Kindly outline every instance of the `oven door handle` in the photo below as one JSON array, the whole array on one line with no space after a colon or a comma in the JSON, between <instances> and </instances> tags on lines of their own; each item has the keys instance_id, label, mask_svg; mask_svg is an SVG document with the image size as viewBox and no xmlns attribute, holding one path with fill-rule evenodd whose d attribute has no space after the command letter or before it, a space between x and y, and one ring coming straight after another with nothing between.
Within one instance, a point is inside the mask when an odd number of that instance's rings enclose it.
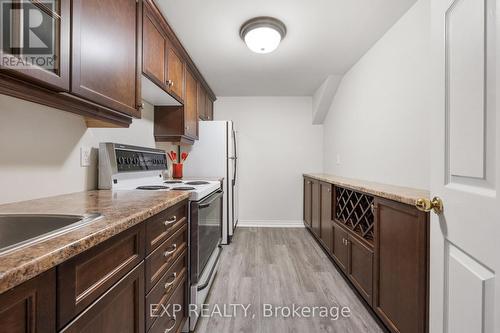
<instances>
[{"instance_id":1,"label":"oven door handle","mask_svg":"<svg viewBox=\"0 0 500 333\"><path fill-rule=\"evenodd\" d=\"M212 279L212 277L220 259L220 258L222 251L222 246L220 245L218 245L217 250L219 251L215 260L214 264L211 268L209 275L206 281L197 287L197 291L200 291L208 287L209 284Z\"/></svg>"},{"instance_id":2,"label":"oven door handle","mask_svg":"<svg viewBox=\"0 0 500 333\"><path fill-rule=\"evenodd\" d=\"M199 209L201 209L209 207L211 204L222 196L223 192L222 190L217 190L213 195L208 198L207 197L208 202L202 201L198 206Z\"/></svg>"}]
</instances>

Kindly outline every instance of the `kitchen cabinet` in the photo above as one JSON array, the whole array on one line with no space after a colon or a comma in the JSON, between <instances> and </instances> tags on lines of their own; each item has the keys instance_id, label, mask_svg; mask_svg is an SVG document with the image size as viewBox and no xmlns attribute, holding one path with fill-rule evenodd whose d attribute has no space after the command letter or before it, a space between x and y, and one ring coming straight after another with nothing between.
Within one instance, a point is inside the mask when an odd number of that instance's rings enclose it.
<instances>
[{"instance_id":1,"label":"kitchen cabinet","mask_svg":"<svg viewBox=\"0 0 500 333\"><path fill-rule=\"evenodd\" d=\"M140 11L142 6L135 0L115 0L111 1L93 0L73 0L72 5L72 78L71 93L103 106L134 116L140 116L141 97L138 70L139 66L138 55L139 48L137 27L142 15ZM115 19L110 20L110 12Z\"/></svg>"},{"instance_id":2,"label":"kitchen cabinet","mask_svg":"<svg viewBox=\"0 0 500 333\"><path fill-rule=\"evenodd\" d=\"M31 332L46 333L56 332L56 273L55 269L51 269L11 290L0 295L0 328L2 332L17 333Z\"/></svg>"},{"instance_id":3,"label":"kitchen cabinet","mask_svg":"<svg viewBox=\"0 0 500 333\"><path fill-rule=\"evenodd\" d=\"M144 295L144 264L141 263L130 272L110 289L100 298L61 331L63 333L95 333L118 332L128 332L141 333L145 332L145 326L144 322L145 318Z\"/></svg>"},{"instance_id":4,"label":"kitchen cabinet","mask_svg":"<svg viewBox=\"0 0 500 333\"><path fill-rule=\"evenodd\" d=\"M206 101L205 114L205 120L213 120L214 118L214 101L207 95Z\"/></svg>"},{"instance_id":5,"label":"kitchen cabinet","mask_svg":"<svg viewBox=\"0 0 500 333\"><path fill-rule=\"evenodd\" d=\"M47 47L41 48L36 52L41 55L36 57L36 61L30 61L26 62L25 66L16 66L18 59L29 59L31 50L20 48L3 49L2 54L3 60L0 68L4 71L15 77L58 91L69 91L70 85L70 72L69 68L70 60L70 26L71 18L70 14L71 0L56 0L50 3L48 2L42 2L2 3L3 10L7 10L7 5L12 9L16 9L19 5L24 10L38 13L42 18L43 22L49 22L50 29L37 29L37 36ZM21 17L22 11L18 10L11 11L10 33L6 38L12 38L10 45L14 45L16 39L18 45L23 45L25 48L28 43L23 40L23 18ZM4 66L4 64L12 64L9 66ZM8 41L4 41L6 45Z\"/></svg>"},{"instance_id":6,"label":"kitchen cabinet","mask_svg":"<svg viewBox=\"0 0 500 333\"><path fill-rule=\"evenodd\" d=\"M347 275L356 288L367 302L368 304L372 305L373 287L373 263L374 257L373 250L361 240L353 234L349 234L347 242L348 246L348 256Z\"/></svg>"},{"instance_id":7,"label":"kitchen cabinet","mask_svg":"<svg viewBox=\"0 0 500 333\"><path fill-rule=\"evenodd\" d=\"M312 180L312 199L311 228L312 232L319 238L321 237L321 193L320 181Z\"/></svg>"},{"instance_id":8,"label":"kitchen cabinet","mask_svg":"<svg viewBox=\"0 0 500 333\"><path fill-rule=\"evenodd\" d=\"M427 329L428 275L429 235L428 214L421 212L410 206L377 197L375 201L375 208L377 221L375 229L375 282L373 306L375 311L386 325L394 332L424 333Z\"/></svg>"},{"instance_id":9,"label":"kitchen cabinet","mask_svg":"<svg viewBox=\"0 0 500 333\"><path fill-rule=\"evenodd\" d=\"M304 222L306 226L306 227L311 228L312 226L311 222L312 214L312 180L305 177L303 181L304 185L304 196L303 194L304 202L304 208L303 212L304 216Z\"/></svg>"},{"instance_id":10,"label":"kitchen cabinet","mask_svg":"<svg viewBox=\"0 0 500 333\"><path fill-rule=\"evenodd\" d=\"M51 53L55 56L55 70L32 65L22 69L0 67L0 93L66 111L78 114L84 117L88 127L127 127L132 123L132 118L141 116L141 85L139 80L141 72L142 26L142 6L140 1L130 0L73 0L55 0L52 8L45 2L28 2L21 4L41 13L43 18L51 22L54 30L46 33L56 37L53 41L54 49ZM22 55L23 51L12 49L9 56L11 60L16 55ZM14 25L14 36L21 25ZM109 20L111 12L117 19ZM41 39L47 39L39 29Z\"/></svg>"},{"instance_id":11,"label":"kitchen cabinet","mask_svg":"<svg viewBox=\"0 0 500 333\"><path fill-rule=\"evenodd\" d=\"M213 101L207 93L205 89L202 84L198 84L198 116L200 120L209 121L209 120L213 120Z\"/></svg>"},{"instance_id":12,"label":"kitchen cabinet","mask_svg":"<svg viewBox=\"0 0 500 333\"><path fill-rule=\"evenodd\" d=\"M184 110L185 108L185 135L189 137L198 139L198 110L197 112L198 104L198 84L194 76L188 68L186 71L186 96Z\"/></svg>"},{"instance_id":13,"label":"kitchen cabinet","mask_svg":"<svg viewBox=\"0 0 500 333\"><path fill-rule=\"evenodd\" d=\"M321 210L320 223L321 227L320 238L329 253L333 251L333 236L332 213L332 185L327 183L322 182L320 183L321 191Z\"/></svg>"},{"instance_id":14,"label":"kitchen cabinet","mask_svg":"<svg viewBox=\"0 0 500 333\"><path fill-rule=\"evenodd\" d=\"M361 297L374 311L391 332L426 333L428 328L428 290L429 216L412 206L310 178L304 176L304 223L311 233L330 256L337 266Z\"/></svg>"},{"instance_id":15,"label":"kitchen cabinet","mask_svg":"<svg viewBox=\"0 0 500 333\"><path fill-rule=\"evenodd\" d=\"M334 222L332 230L333 234L333 246L332 256L335 261L341 269L346 272L348 263L348 233L341 226Z\"/></svg>"},{"instance_id":16,"label":"kitchen cabinet","mask_svg":"<svg viewBox=\"0 0 500 333\"><path fill-rule=\"evenodd\" d=\"M183 59L171 42L169 42L167 52L167 85L169 88L170 94L175 96L180 101L182 101L184 97L184 91L186 76L186 71L185 64ZM196 88L193 90L196 91Z\"/></svg>"},{"instance_id":17,"label":"kitchen cabinet","mask_svg":"<svg viewBox=\"0 0 500 333\"><path fill-rule=\"evenodd\" d=\"M167 81L167 38L162 29L158 20L148 6L144 6L143 23L143 73L152 81L166 91L168 90Z\"/></svg>"},{"instance_id":18,"label":"kitchen cabinet","mask_svg":"<svg viewBox=\"0 0 500 333\"><path fill-rule=\"evenodd\" d=\"M58 266L58 328L62 328L72 319L100 297L104 292L113 285L144 259L145 247L145 227L143 223L138 226L131 228L71 259Z\"/></svg>"}]
</instances>

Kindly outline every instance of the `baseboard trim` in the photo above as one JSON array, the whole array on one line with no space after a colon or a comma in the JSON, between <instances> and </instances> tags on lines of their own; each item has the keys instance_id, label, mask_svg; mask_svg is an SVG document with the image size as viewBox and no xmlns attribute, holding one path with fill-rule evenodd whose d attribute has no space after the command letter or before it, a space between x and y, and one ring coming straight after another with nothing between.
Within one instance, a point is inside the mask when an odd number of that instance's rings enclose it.
<instances>
[{"instance_id":1,"label":"baseboard trim","mask_svg":"<svg viewBox=\"0 0 500 333\"><path fill-rule=\"evenodd\" d=\"M239 220L238 227L252 227L287 228L305 228L303 221L287 220Z\"/></svg>"}]
</instances>

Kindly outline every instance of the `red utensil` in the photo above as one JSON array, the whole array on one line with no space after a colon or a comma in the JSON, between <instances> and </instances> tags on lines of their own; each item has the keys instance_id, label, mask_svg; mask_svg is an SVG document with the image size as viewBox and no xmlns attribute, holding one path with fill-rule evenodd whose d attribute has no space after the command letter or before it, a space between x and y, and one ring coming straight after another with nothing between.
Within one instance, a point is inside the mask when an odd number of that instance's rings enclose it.
<instances>
[{"instance_id":1,"label":"red utensil","mask_svg":"<svg viewBox=\"0 0 500 333\"><path fill-rule=\"evenodd\" d=\"M173 157L169 151L167 154L167 155L171 161L172 162L176 162L174 158Z\"/></svg>"},{"instance_id":2,"label":"red utensil","mask_svg":"<svg viewBox=\"0 0 500 333\"><path fill-rule=\"evenodd\" d=\"M187 158L189 154L186 152L182 152L181 157L182 162L184 162Z\"/></svg>"},{"instance_id":3,"label":"red utensil","mask_svg":"<svg viewBox=\"0 0 500 333\"><path fill-rule=\"evenodd\" d=\"M170 153L173 159L173 161L177 161L177 156L176 152L172 151Z\"/></svg>"}]
</instances>

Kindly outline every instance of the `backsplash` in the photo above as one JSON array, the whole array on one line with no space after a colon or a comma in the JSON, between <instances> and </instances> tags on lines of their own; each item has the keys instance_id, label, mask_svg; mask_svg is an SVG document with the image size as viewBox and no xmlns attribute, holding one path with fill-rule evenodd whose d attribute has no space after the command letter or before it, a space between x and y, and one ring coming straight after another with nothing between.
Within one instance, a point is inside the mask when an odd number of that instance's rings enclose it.
<instances>
[{"instance_id":1,"label":"backsplash","mask_svg":"<svg viewBox=\"0 0 500 333\"><path fill-rule=\"evenodd\" d=\"M0 107L2 118L0 127L0 204L93 189L97 187L98 176L97 169L97 150L100 142L108 141L134 145L154 147L153 126L154 108L146 102L141 119L134 119L133 123L129 129L115 128L93 129L87 129L83 118L66 112L3 95L0 95ZM80 147L92 147L91 167L80 167Z\"/></svg>"}]
</instances>

